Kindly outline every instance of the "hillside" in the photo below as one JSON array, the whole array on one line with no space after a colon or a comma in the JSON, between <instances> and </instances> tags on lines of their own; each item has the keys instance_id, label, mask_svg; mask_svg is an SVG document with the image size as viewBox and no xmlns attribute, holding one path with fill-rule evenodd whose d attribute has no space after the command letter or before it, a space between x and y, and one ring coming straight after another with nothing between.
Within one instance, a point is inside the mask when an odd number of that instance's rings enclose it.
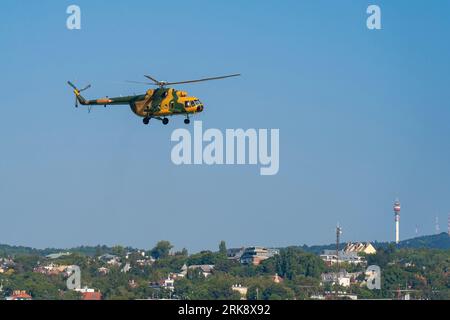
<instances>
[{"instance_id":1,"label":"hillside","mask_svg":"<svg viewBox=\"0 0 450 320\"><path fill-rule=\"evenodd\" d=\"M401 241L398 246L400 248L411 248L415 249L419 248L434 249L441 249L446 250L450 249L450 236L446 233L439 233L441 234L433 235L423 236L405 240ZM382 243L375 242L375 247L380 248L385 247L390 244L386 242Z\"/></svg>"},{"instance_id":2,"label":"hillside","mask_svg":"<svg viewBox=\"0 0 450 320\"><path fill-rule=\"evenodd\" d=\"M13 246L0 244L0 256L27 255L35 255L44 256L53 253L64 252L81 253L89 256L93 256L99 254L112 253L114 248L103 245L104 246L82 246L74 248L66 249L46 248L48 249L38 249L22 246ZM423 236L401 241L398 247L401 248L418 248L435 249L450 250L450 236L446 233L440 233L442 234ZM319 254L326 249L335 249L336 245L334 244L327 244L329 245L297 246L302 250L310 253ZM374 242L373 245L377 248L384 248L393 243L391 242ZM133 248L125 248L131 251L133 251Z\"/></svg>"},{"instance_id":3,"label":"hillside","mask_svg":"<svg viewBox=\"0 0 450 320\"><path fill-rule=\"evenodd\" d=\"M32 255L45 256L54 253L65 252L78 253L83 254L89 256L93 256L99 254L112 253L113 248L106 246L82 246L74 248L66 249L58 249L54 248L38 249L22 246L13 246L0 244L0 256L28 255Z\"/></svg>"},{"instance_id":4,"label":"hillside","mask_svg":"<svg viewBox=\"0 0 450 320\"><path fill-rule=\"evenodd\" d=\"M418 237L401 241L398 246L400 248L406 248L419 249L417 248L433 249L450 250L450 236L446 233L442 233L437 235L430 235ZM336 248L336 244L331 244L327 245L316 245L310 246L304 245L298 247L305 251L316 254L320 254L324 250L333 250ZM373 244L376 249L385 248L394 243L392 242L375 242L371 244Z\"/></svg>"}]
</instances>

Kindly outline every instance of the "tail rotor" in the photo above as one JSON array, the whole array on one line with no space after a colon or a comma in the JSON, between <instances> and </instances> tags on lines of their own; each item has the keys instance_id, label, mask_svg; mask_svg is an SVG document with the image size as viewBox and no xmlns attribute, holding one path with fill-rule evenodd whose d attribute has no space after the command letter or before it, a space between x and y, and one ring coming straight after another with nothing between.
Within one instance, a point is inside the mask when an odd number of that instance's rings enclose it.
<instances>
[{"instance_id":1,"label":"tail rotor","mask_svg":"<svg viewBox=\"0 0 450 320\"><path fill-rule=\"evenodd\" d=\"M78 108L79 104L79 99L80 93L90 88L91 88L91 86L90 84L85 87L82 89L78 89L72 82L68 81L67 83L74 89L75 97L75 107Z\"/></svg>"}]
</instances>

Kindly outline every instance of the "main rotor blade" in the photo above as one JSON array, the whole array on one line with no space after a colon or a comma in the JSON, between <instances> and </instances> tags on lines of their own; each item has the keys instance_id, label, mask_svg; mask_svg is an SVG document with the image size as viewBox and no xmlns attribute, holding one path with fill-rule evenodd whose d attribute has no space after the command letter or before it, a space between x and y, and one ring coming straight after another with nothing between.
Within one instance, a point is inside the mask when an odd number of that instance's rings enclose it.
<instances>
[{"instance_id":1,"label":"main rotor blade","mask_svg":"<svg viewBox=\"0 0 450 320\"><path fill-rule=\"evenodd\" d=\"M148 75L144 75L145 77L153 81L155 84L160 85L161 82Z\"/></svg>"},{"instance_id":2,"label":"main rotor blade","mask_svg":"<svg viewBox=\"0 0 450 320\"><path fill-rule=\"evenodd\" d=\"M127 80L124 82L129 83L139 84L150 85L156 85L158 84L145 82L137 81L131 81Z\"/></svg>"},{"instance_id":3,"label":"main rotor blade","mask_svg":"<svg viewBox=\"0 0 450 320\"><path fill-rule=\"evenodd\" d=\"M169 85L182 84L200 82L214 80L222 79L239 76L242 74L233 74L231 75L221 76L217 77L205 78L201 79L184 81L176 82L172 82L164 83L164 85Z\"/></svg>"}]
</instances>

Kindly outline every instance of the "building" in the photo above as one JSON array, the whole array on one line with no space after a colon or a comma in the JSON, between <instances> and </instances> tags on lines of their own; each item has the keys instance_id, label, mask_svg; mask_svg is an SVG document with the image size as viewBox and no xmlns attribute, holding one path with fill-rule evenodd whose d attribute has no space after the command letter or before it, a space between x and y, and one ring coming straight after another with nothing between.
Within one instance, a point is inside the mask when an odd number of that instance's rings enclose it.
<instances>
[{"instance_id":1,"label":"building","mask_svg":"<svg viewBox=\"0 0 450 320\"><path fill-rule=\"evenodd\" d=\"M72 254L69 252L58 252L60 253L55 253L47 255L46 258L48 259L52 259L52 260L60 258L64 256L68 256Z\"/></svg>"},{"instance_id":2,"label":"building","mask_svg":"<svg viewBox=\"0 0 450 320\"><path fill-rule=\"evenodd\" d=\"M243 264L249 264L258 265L263 261L272 257L279 254L279 250L275 249L269 249L262 247L249 247L244 250L241 257L239 261Z\"/></svg>"},{"instance_id":3,"label":"building","mask_svg":"<svg viewBox=\"0 0 450 320\"><path fill-rule=\"evenodd\" d=\"M167 289L171 291L174 291L175 288L174 283L174 279L169 275L167 279L161 280L159 283L160 287L163 288Z\"/></svg>"},{"instance_id":4,"label":"building","mask_svg":"<svg viewBox=\"0 0 450 320\"><path fill-rule=\"evenodd\" d=\"M344 249L344 253L348 253L352 252L368 254L376 254L376 250L372 244L368 242L367 243L363 243L359 242L353 243L349 242Z\"/></svg>"},{"instance_id":5,"label":"building","mask_svg":"<svg viewBox=\"0 0 450 320\"><path fill-rule=\"evenodd\" d=\"M214 265L192 265L188 267L186 264L184 264L179 274L176 275L179 277L185 277L187 274L189 269L190 270L199 270L205 278L211 275L213 271L214 267Z\"/></svg>"},{"instance_id":6,"label":"building","mask_svg":"<svg viewBox=\"0 0 450 320\"><path fill-rule=\"evenodd\" d=\"M241 285L241 284L237 284L232 286L232 290L238 292L241 296L241 300L246 300L248 289L247 287Z\"/></svg>"},{"instance_id":7,"label":"building","mask_svg":"<svg viewBox=\"0 0 450 320\"><path fill-rule=\"evenodd\" d=\"M105 262L109 265L114 266L121 266L120 259L118 256L110 254L104 254L98 258L99 260Z\"/></svg>"},{"instance_id":8,"label":"building","mask_svg":"<svg viewBox=\"0 0 450 320\"><path fill-rule=\"evenodd\" d=\"M337 272L323 273L321 274L321 278L322 284L331 283L332 285L336 285L337 284L343 287L350 287L351 284L356 283L356 278L363 273L358 272L356 273L349 273L344 270L339 271L341 272Z\"/></svg>"},{"instance_id":9,"label":"building","mask_svg":"<svg viewBox=\"0 0 450 320\"><path fill-rule=\"evenodd\" d=\"M13 269L15 265L14 261L12 259L4 258L0 258L0 274L7 273L9 269L13 271Z\"/></svg>"},{"instance_id":10,"label":"building","mask_svg":"<svg viewBox=\"0 0 450 320\"><path fill-rule=\"evenodd\" d=\"M99 274L103 275L107 275L108 274L110 270L108 268L104 267L102 267L98 268L98 270Z\"/></svg>"},{"instance_id":11,"label":"building","mask_svg":"<svg viewBox=\"0 0 450 320\"><path fill-rule=\"evenodd\" d=\"M239 261L241 257L245 250L245 248L243 247L239 248L233 248L227 249L227 257L230 261L231 260Z\"/></svg>"},{"instance_id":12,"label":"building","mask_svg":"<svg viewBox=\"0 0 450 320\"><path fill-rule=\"evenodd\" d=\"M136 260L136 265L140 267L151 266L155 261L155 259L154 259L150 257L151 258L140 259Z\"/></svg>"},{"instance_id":13,"label":"building","mask_svg":"<svg viewBox=\"0 0 450 320\"><path fill-rule=\"evenodd\" d=\"M132 289L134 289L138 287L139 286L137 282L133 279L132 279L128 281L128 286Z\"/></svg>"},{"instance_id":14,"label":"building","mask_svg":"<svg viewBox=\"0 0 450 320\"><path fill-rule=\"evenodd\" d=\"M93 291L95 292L86 292L82 293L82 299L85 300L102 300L102 296L101 292L97 292Z\"/></svg>"},{"instance_id":15,"label":"building","mask_svg":"<svg viewBox=\"0 0 450 320\"><path fill-rule=\"evenodd\" d=\"M94 289L86 287L85 288L77 289L74 290L82 294L82 299L85 300L102 300L102 295L100 291L97 291L96 293L95 289Z\"/></svg>"},{"instance_id":16,"label":"building","mask_svg":"<svg viewBox=\"0 0 450 320\"><path fill-rule=\"evenodd\" d=\"M128 273L132 268L131 269L131 265L130 263L126 263L125 265L121 270L121 272L126 273Z\"/></svg>"},{"instance_id":17,"label":"building","mask_svg":"<svg viewBox=\"0 0 450 320\"><path fill-rule=\"evenodd\" d=\"M285 280L276 273L273 277L272 275L272 281L275 283L281 283Z\"/></svg>"},{"instance_id":18,"label":"building","mask_svg":"<svg viewBox=\"0 0 450 320\"><path fill-rule=\"evenodd\" d=\"M361 265L366 264L366 260L363 257L359 256L357 252L346 252L342 250L338 252L338 257L335 250L324 250L320 257L326 264L327 266L331 266L339 262L340 263L346 263L356 265Z\"/></svg>"},{"instance_id":19,"label":"building","mask_svg":"<svg viewBox=\"0 0 450 320\"><path fill-rule=\"evenodd\" d=\"M43 266L34 267L33 272L40 273L42 274L51 276L52 275L58 275L65 272L69 266L67 265L59 265L51 263L49 265Z\"/></svg>"},{"instance_id":20,"label":"building","mask_svg":"<svg viewBox=\"0 0 450 320\"><path fill-rule=\"evenodd\" d=\"M17 291L13 291L12 295L8 297L6 297L6 300L32 300L32 296L27 293L26 291L22 290L15 290Z\"/></svg>"}]
</instances>

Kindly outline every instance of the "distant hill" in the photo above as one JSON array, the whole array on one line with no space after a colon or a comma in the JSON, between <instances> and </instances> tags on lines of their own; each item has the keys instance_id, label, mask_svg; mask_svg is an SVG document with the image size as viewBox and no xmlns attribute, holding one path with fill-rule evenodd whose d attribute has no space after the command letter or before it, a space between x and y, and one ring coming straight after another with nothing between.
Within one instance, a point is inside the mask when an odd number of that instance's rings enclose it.
<instances>
[{"instance_id":1,"label":"distant hill","mask_svg":"<svg viewBox=\"0 0 450 320\"><path fill-rule=\"evenodd\" d=\"M437 235L433 235L423 236L401 241L398 246L400 248L410 248L419 249L417 248L433 249L450 250L450 236L446 233L442 233ZM307 252L318 254L322 253L325 250L336 250L336 244L330 244L328 245L317 245L309 246L305 245L297 247ZM385 248L394 243L392 242L373 242L372 244L376 249ZM346 244L342 242L341 247L342 247Z\"/></svg>"},{"instance_id":2,"label":"distant hill","mask_svg":"<svg viewBox=\"0 0 450 320\"><path fill-rule=\"evenodd\" d=\"M82 246L74 248L66 249L49 248L43 249L37 249L28 247L20 246L16 246L4 245L0 244L0 256L28 255L33 255L44 256L55 253L65 252L78 253L83 254L89 256L93 256L99 254L112 253L113 248L104 245L102 246Z\"/></svg>"},{"instance_id":3,"label":"distant hill","mask_svg":"<svg viewBox=\"0 0 450 320\"><path fill-rule=\"evenodd\" d=\"M438 249L442 249L446 250L450 249L450 236L446 233L439 233L441 234L433 235L423 236L401 241L398 246L400 248L415 248ZM374 245L377 248L381 248L386 247L391 243L385 242L375 242Z\"/></svg>"},{"instance_id":4,"label":"distant hill","mask_svg":"<svg viewBox=\"0 0 450 320\"><path fill-rule=\"evenodd\" d=\"M0 244L0 256L29 255L34 255L45 256L54 253L64 252L79 253L91 256L113 252L113 248L104 245L102 246L84 246L68 249L58 249L54 248L40 249L36 249L28 247L4 245ZM416 248L435 249L450 250L450 236L446 233L442 233L437 235L433 235L423 236L401 241L398 246L400 248ZM298 248L310 253L318 254L327 249L332 250L336 248L336 244L327 244L329 245L298 246ZM392 242L374 242L373 244L376 249L385 248L392 244ZM125 250L134 251L135 249L126 246ZM346 244L342 243L342 247Z\"/></svg>"}]
</instances>

